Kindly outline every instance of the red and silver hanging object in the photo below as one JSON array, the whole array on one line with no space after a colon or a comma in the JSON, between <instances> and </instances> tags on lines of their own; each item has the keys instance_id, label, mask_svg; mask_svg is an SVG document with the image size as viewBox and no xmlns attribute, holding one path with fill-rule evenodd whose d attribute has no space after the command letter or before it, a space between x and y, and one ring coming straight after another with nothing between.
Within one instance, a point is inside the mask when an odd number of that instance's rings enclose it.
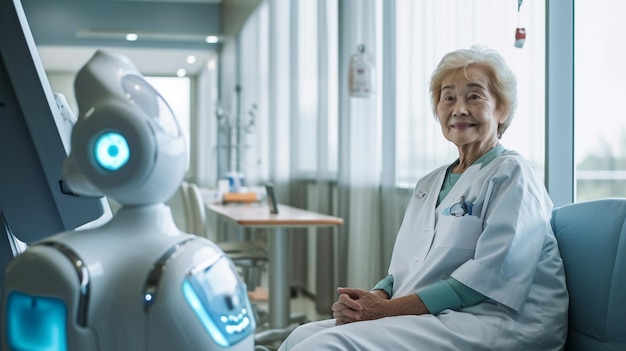
<instances>
[{"instance_id":1,"label":"red and silver hanging object","mask_svg":"<svg viewBox=\"0 0 626 351\"><path fill-rule=\"evenodd\" d=\"M515 47L520 48L522 48L524 44L526 37L526 29L522 27L519 26L520 18L520 9L523 2L523 0L519 0L517 1L518 21L518 27L516 28L515 35Z\"/></svg>"},{"instance_id":2,"label":"red and silver hanging object","mask_svg":"<svg viewBox=\"0 0 626 351\"><path fill-rule=\"evenodd\" d=\"M525 28L517 28L515 34L515 47L520 48L522 48L524 44L526 37L526 32Z\"/></svg>"}]
</instances>

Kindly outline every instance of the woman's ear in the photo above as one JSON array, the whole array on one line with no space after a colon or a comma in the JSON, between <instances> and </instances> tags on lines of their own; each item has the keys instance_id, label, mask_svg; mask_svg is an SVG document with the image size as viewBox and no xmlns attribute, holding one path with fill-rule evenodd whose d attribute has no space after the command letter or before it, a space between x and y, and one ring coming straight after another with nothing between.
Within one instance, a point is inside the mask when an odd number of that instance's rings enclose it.
<instances>
[{"instance_id":1,"label":"woman's ear","mask_svg":"<svg viewBox=\"0 0 626 351\"><path fill-rule=\"evenodd\" d=\"M503 106L500 110L499 108L500 115L498 119L499 124L504 124L506 121L508 117L511 110L511 107L509 106Z\"/></svg>"}]
</instances>

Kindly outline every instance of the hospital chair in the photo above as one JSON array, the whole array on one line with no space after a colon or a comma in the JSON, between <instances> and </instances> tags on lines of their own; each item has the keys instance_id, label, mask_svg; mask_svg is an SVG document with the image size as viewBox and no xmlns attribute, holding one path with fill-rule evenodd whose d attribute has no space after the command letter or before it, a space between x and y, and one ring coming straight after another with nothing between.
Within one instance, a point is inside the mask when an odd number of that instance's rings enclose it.
<instances>
[{"instance_id":1,"label":"hospital chair","mask_svg":"<svg viewBox=\"0 0 626 351\"><path fill-rule=\"evenodd\" d=\"M557 239L564 265L567 284L570 297L568 336L565 351L611 351L626 350L626 198L606 198L561 206L553 210L551 224Z\"/></svg>"},{"instance_id":2,"label":"hospital chair","mask_svg":"<svg viewBox=\"0 0 626 351\"><path fill-rule=\"evenodd\" d=\"M183 181L180 186L177 192L168 203L172 209L176 222L176 218L183 219L176 224L185 232L202 236L208 237L206 223L206 212L201 192L196 183ZM249 292L254 291L256 287L260 286L263 272L266 270L268 263L268 256L266 250L255 243L244 241L221 242L213 240L229 257L237 268L242 278L246 284ZM262 326L268 319L267 312L259 308L252 302L258 326ZM212 240L215 238L208 238Z\"/></svg>"},{"instance_id":3,"label":"hospital chair","mask_svg":"<svg viewBox=\"0 0 626 351\"><path fill-rule=\"evenodd\" d=\"M263 272L267 269L269 259L267 249L256 242L244 240L234 241L216 241L217 245L229 256L238 269L250 292L254 291L256 287L260 286ZM256 350L264 350L265 345L272 345L283 340L299 325L305 323L307 317L301 313L290 313L290 326L282 329L268 329L269 316L268 312L259 307L255 302L251 301L257 324L257 331L255 335ZM186 220L188 233L206 236L206 213L200 189L194 182L183 182L181 190L185 203Z\"/></svg>"},{"instance_id":4,"label":"hospital chair","mask_svg":"<svg viewBox=\"0 0 626 351\"><path fill-rule=\"evenodd\" d=\"M174 221L179 229L185 232L191 233L189 230L189 220L187 217L188 215L186 193L186 189L188 185L186 181L182 181L178 189L166 203L170 208Z\"/></svg>"},{"instance_id":5,"label":"hospital chair","mask_svg":"<svg viewBox=\"0 0 626 351\"><path fill-rule=\"evenodd\" d=\"M230 241L224 242L216 241L216 244L229 256L233 262L240 270L243 278L248 286L248 290L251 291L261 284L261 277L268 263L268 258L267 251L256 243L245 241ZM200 189L195 183L188 182L184 188L183 195L186 204L185 209L189 233L193 233L202 236L207 236L206 223L206 212Z\"/></svg>"}]
</instances>

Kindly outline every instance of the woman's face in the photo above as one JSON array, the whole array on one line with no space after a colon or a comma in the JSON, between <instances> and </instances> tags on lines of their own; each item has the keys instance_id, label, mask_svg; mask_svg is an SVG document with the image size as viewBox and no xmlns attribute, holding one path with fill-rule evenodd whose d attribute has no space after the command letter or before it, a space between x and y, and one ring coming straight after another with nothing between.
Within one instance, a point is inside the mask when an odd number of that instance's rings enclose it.
<instances>
[{"instance_id":1,"label":"woman's face","mask_svg":"<svg viewBox=\"0 0 626 351\"><path fill-rule=\"evenodd\" d=\"M437 106L437 114L445 138L460 148L471 147L491 147L497 140L497 129L499 124L505 122L506 116L498 107L495 96L489 91L489 77L481 66L472 66L465 71L461 69L454 71L443 79L440 96L440 100Z\"/></svg>"}]
</instances>

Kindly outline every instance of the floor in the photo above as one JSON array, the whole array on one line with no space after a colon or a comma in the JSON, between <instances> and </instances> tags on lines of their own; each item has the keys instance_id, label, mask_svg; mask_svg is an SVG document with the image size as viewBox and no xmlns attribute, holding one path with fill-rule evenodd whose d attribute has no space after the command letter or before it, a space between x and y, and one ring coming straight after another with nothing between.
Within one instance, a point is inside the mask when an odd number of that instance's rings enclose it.
<instances>
[{"instance_id":1,"label":"floor","mask_svg":"<svg viewBox=\"0 0 626 351\"><path fill-rule=\"evenodd\" d=\"M267 322L268 318L267 314L269 310L268 302L269 294L269 275L266 268L259 271L255 269L250 272L255 272L248 279L247 284L258 284L255 290L248 292L250 300L256 310L260 312L260 316L257 320L257 328L256 332L257 340L267 340L268 338L261 338L258 336L269 329ZM328 314L321 314L317 312L316 307L315 298L311 293L301 289L292 289L290 304L290 311L291 315L298 314L301 318L290 326L290 331L299 324L303 323L331 318L330 307L332 306L327 306ZM274 342L264 342L261 344L268 347L263 350L273 351L277 349L282 341L288 334L281 332L279 336L274 334L268 339L278 339ZM248 262L238 267L242 278L248 276L246 267L250 267ZM254 275L260 273L260 277Z\"/></svg>"},{"instance_id":2,"label":"floor","mask_svg":"<svg viewBox=\"0 0 626 351\"><path fill-rule=\"evenodd\" d=\"M301 313L305 315L308 321L314 321L326 319L331 318L331 314L321 314L317 312L315 304L313 297L307 296L305 294L299 293L296 297L291 299L291 313ZM331 306L328 306L329 311Z\"/></svg>"},{"instance_id":3,"label":"floor","mask_svg":"<svg viewBox=\"0 0 626 351\"><path fill-rule=\"evenodd\" d=\"M290 306L291 315L298 314L302 315L302 319L303 323L331 318L331 314L321 314L317 312L314 298L310 293L304 292L294 289L292 292L292 296ZM267 300L269 292L267 289L267 277L264 276L260 287L259 287L253 292L249 294L252 303L264 314L268 310L268 304ZM282 340L279 339L272 342L267 342L257 343L257 345L262 345L266 347L258 350L277 350ZM267 325L260 325L257 329L257 333L262 332L267 329ZM300 323L294 323L291 327L295 327ZM327 307L330 311L330 306Z\"/></svg>"},{"instance_id":4,"label":"floor","mask_svg":"<svg viewBox=\"0 0 626 351\"><path fill-rule=\"evenodd\" d=\"M300 292L296 292L294 297L291 298L290 310L292 314L296 313L305 315L307 321L313 321L331 318L330 314L321 314L317 312L315 304L314 297L309 294ZM259 287L255 292L250 294L251 300L257 304L261 309L268 310L267 299L267 290L263 287Z\"/></svg>"}]
</instances>

